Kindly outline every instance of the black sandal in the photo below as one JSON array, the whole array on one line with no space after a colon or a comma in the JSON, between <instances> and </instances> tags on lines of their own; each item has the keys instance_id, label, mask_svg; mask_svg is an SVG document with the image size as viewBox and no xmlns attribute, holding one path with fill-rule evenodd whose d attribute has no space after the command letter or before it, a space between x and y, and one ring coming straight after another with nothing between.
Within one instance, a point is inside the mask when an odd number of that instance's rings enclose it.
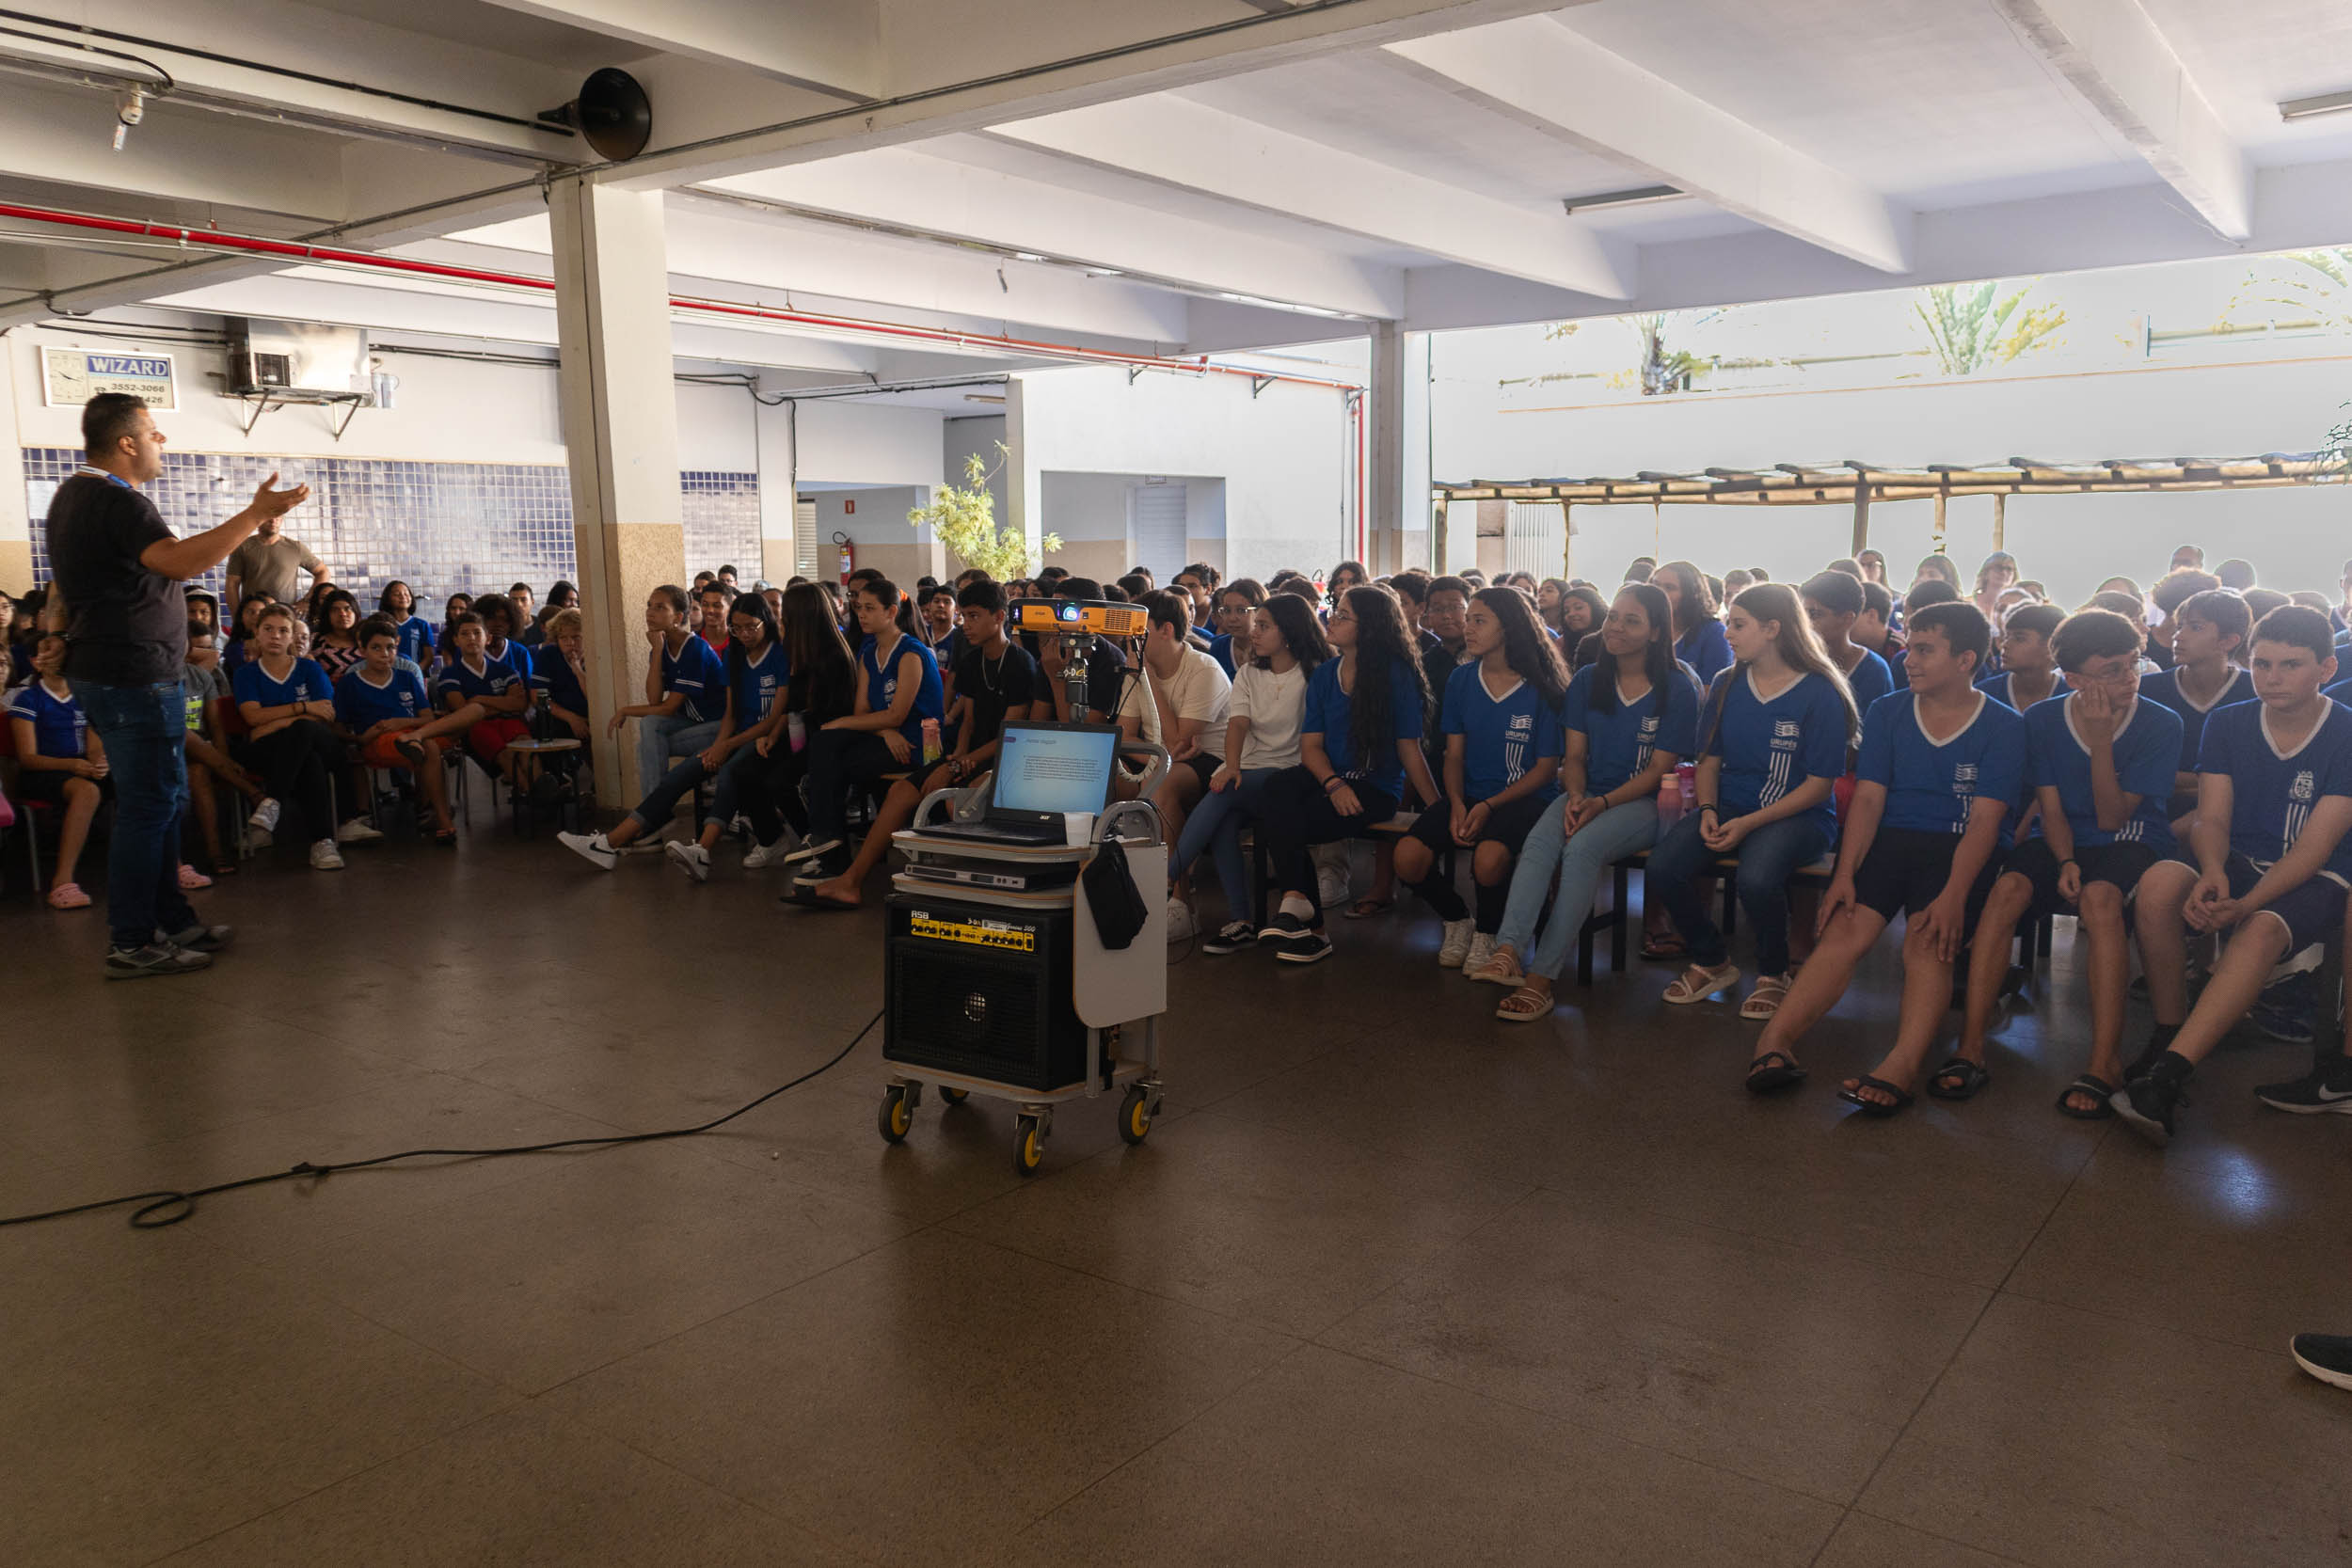
<instances>
[{"instance_id":1,"label":"black sandal","mask_svg":"<svg viewBox=\"0 0 2352 1568\"><path fill-rule=\"evenodd\" d=\"M1751 1094L1763 1095L1774 1093L1796 1085L1808 1076L1807 1070L1780 1051L1764 1053L1754 1060L1745 1080L1745 1087Z\"/></svg>"},{"instance_id":2,"label":"black sandal","mask_svg":"<svg viewBox=\"0 0 2352 1568\"><path fill-rule=\"evenodd\" d=\"M2090 1120L2111 1119L2117 1115L2109 1101L2117 1090L2117 1086L2091 1073L2084 1072L2058 1096L2056 1104L2061 1114L2073 1119ZM2072 1107L2068 1102L2071 1097L2079 1093L2095 1097L2094 1109L2082 1110Z\"/></svg>"},{"instance_id":3,"label":"black sandal","mask_svg":"<svg viewBox=\"0 0 2352 1568\"><path fill-rule=\"evenodd\" d=\"M1880 1118L1890 1117L1910 1107L1915 1101L1914 1095L1882 1079L1867 1074L1857 1078L1851 1086L1842 1085L1837 1092L1838 1098L1860 1108L1866 1115ZM1859 1091L1864 1088L1874 1088L1895 1097L1891 1103L1867 1099Z\"/></svg>"},{"instance_id":4,"label":"black sandal","mask_svg":"<svg viewBox=\"0 0 2352 1568\"><path fill-rule=\"evenodd\" d=\"M1946 1101L1963 1101L1972 1098L1991 1083L1991 1074L1982 1065L1956 1055L1935 1070L1929 1080L1926 1092L1931 1097Z\"/></svg>"}]
</instances>

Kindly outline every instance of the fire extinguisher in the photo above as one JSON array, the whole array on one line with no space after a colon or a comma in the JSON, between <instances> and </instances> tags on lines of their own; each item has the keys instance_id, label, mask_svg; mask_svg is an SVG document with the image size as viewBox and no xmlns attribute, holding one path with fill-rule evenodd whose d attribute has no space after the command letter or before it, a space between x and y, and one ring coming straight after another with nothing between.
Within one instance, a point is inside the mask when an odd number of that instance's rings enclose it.
<instances>
[{"instance_id":1,"label":"fire extinguisher","mask_svg":"<svg viewBox=\"0 0 2352 1568\"><path fill-rule=\"evenodd\" d=\"M835 532L833 537L838 548L838 576L841 585L846 588L851 575L855 569L854 547L849 537L842 532Z\"/></svg>"}]
</instances>

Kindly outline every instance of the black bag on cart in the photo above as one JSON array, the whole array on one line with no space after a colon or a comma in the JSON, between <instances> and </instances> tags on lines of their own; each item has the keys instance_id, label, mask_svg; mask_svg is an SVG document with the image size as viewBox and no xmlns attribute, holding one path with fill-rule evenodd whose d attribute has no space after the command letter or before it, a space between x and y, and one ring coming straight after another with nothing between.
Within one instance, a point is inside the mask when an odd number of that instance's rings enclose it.
<instances>
[{"instance_id":1,"label":"black bag on cart","mask_svg":"<svg viewBox=\"0 0 2352 1568\"><path fill-rule=\"evenodd\" d=\"M1080 876L1104 949L1112 951L1126 950L1147 923L1150 911L1134 879L1124 848L1115 842L1102 844Z\"/></svg>"}]
</instances>

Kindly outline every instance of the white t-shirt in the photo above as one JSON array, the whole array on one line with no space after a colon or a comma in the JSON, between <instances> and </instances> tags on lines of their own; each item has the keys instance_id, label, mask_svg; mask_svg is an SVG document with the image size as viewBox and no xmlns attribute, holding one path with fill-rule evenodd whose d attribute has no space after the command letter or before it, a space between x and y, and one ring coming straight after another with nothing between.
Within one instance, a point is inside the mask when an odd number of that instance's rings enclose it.
<instances>
[{"instance_id":1,"label":"white t-shirt","mask_svg":"<svg viewBox=\"0 0 2352 1568\"><path fill-rule=\"evenodd\" d=\"M1165 681L1150 671L1148 663L1140 663L1128 681L1118 717L1138 719L1142 737L1167 746L1160 731L1157 704L1146 686L1159 687L1178 719L1202 721L1198 743L1201 751L1222 761L1232 682L1211 655L1186 645L1175 674Z\"/></svg>"},{"instance_id":2,"label":"white t-shirt","mask_svg":"<svg viewBox=\"0 0 2352 1568\"><path fill-rule=\"evenodd\" d=\"M1250 725L1238 767L1244 770L1288 768L1299 764L1301 729L1309 673L1301 665L1279 673L1247 662L1240 667L1232 683L1230 717L1248 719Z\"/></svg>"}]
</instances>

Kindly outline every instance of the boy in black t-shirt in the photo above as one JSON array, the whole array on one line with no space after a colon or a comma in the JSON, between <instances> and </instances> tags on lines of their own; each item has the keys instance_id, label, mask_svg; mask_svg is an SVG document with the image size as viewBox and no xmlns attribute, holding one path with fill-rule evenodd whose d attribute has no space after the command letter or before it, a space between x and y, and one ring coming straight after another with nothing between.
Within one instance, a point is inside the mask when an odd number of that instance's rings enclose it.
<instances>
[{"instance_id":1,"label":"boy in black t-shirt","mask_svg":"<svg viewBox=\"0 0 2352 1568\"><path fill-rule=\"evenodd\" d=\"M1053 718L1054 702L1039 662L1006 634L1007 601L1002 585L981 579L958 593L960 626L968 647L956 670L955 700L947 718L957 736L954 752L892 784L852 863L841 875L807 887L800 901L822 907L848 909L859 907L864 881L888 852L894 832L910 822L923 799L935 788L964 785L984 773L998 749L1004 723Z\"/></svg>"}]
</instances>

